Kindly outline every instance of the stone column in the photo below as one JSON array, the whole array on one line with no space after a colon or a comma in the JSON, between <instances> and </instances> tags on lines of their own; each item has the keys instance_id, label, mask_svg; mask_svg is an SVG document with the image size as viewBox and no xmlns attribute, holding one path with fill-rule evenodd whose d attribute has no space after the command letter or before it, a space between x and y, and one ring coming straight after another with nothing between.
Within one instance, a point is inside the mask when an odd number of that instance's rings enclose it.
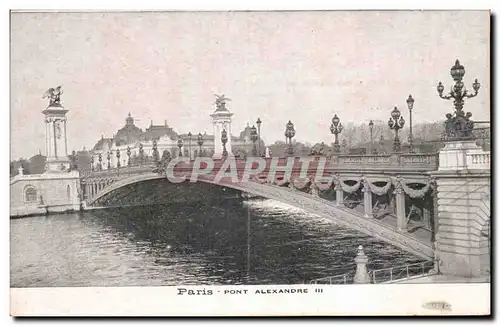
<instances>
[{"instance_id":1,"label":"stone column","mask_svg":"<svg viewBox=\"0 0 500 326\"><path fill-rule=\"evenodd\" d=\"M356 272L354 278L354 283L357 284L365 284L370 283L370 277L369 277L366 265L368 261L368 257L365 254L362 246L360 245L358 249L357 255L355 259L356 267Z\"/></svg>"},{"instance_id":2,"label":"stone column","mask_svg":"<svg viewBox=\"0 0 500 326\"><path fill-rule=\"evenodd\" d=\"M363 187L362 191L364 195L364 210L365 212L364 217L367 218L373 218L372 205L372 193L369 187L368 182L367 180L363 180Z\"/></svg>"},{"instance_id":3,"label":"stone column","mask_svg":"<svg viewBox=\"0 0 500 326\"><path fill-rule=\"evenodd\" d=\"M90 198L90 186L87 182L85 185L85 194L84 198L87 200L91 199Z\"/></svg>"},{"instance_id":4,"label":"stone column","mask_svg":"<svg viewBox=\"0 0 500 326\"><path fill-rule=\"evenodd\" d=\"M398 178L397 179L395 185L396 205L397 227L399 231L403 232L407 232L407 227L405 204L405 194L402 188L401 184L402 180Z\"/></svg>"},{"instance_id":5,"label":"stone column","mask_svg":"<svg viewBox=\"0 0 500 326\"><path fill-rule=\"evenodd\" d=\"M431 213L429 207L425 206L428 204L426 203L424 203L424 205L422 209L422 215L423 221L422 221L425 227L431 227L430 222L431 218L430 220Z\"/></svg>"}]
</instances>

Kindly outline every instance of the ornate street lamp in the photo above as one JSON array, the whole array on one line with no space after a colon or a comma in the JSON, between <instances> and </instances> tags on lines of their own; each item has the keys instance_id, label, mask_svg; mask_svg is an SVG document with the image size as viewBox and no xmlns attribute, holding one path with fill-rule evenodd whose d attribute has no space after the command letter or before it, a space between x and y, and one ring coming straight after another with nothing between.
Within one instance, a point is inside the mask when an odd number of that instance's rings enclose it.
<instances>
[{"instance_id":1,"label":"ornate street lamp","mask_svg":"<svg viewBox=\"0 0 500 326\"><path fill-rule=\"evenodd\" d=\"M91 171L94 171L94 156L91 156L90 164L91 166Z\"/></svg>"},{"instance_id":2,"label":"ornate street lamp","mask_svg":"<svg viewBox=\"0 0 500 326\"><path fill-rule=\"evenodd\" d=\"M200 131L199 135L198 133L197 143L199 147L199 156L202 156L202 150L203 140L203 136Z\"/></svg>"},{"instance_id":3,"label":"ornate street lamp","mask_svg":"<svg viewBox=\"0 0 500 326\"><path fill-rule=\"evenodd\" d=\"M255 156L257 155L256 141L258 140L257 130L255 126L252 126L250 129L250 140L251 140L253 144L252 155Z\"/></svg>"},{"instance_id":4,"label":"ornate street lamp","mask_svg":"<svg viewBox=\"0 0 500 326\"><path fill-rule=\"evenodd\" d=\"M480 85L477 78L472 85L475 93L471 93L466 89L462 80L465 73L465 68L460 63L458 59L457 59L454 66L450 69L450 74L455 82L455 84L448 95L443 95L444 87L441 81L438 82L437 88L440 98L448 100L453 99L453 103L455 110L454 115L449 113L446 116L447 120L445 124L445 139L468 139L473 138L472 129L473 131L474 124L471 119L472 113L468 112L465 114L463 110L465 99L477 96Z\"/></svg>"},{"instance_id":5,"label":"ornate street lamp","mask_svg":"<svg viewBox=\"0 0 500 326\"><path fill-rule=\"evenodd\" d=\"M258 155L261 156L261 152L260 145L261 134L260 129L262 121L260 119L260 117L259 117L256 122L258 130Z\"/></svg>"},{"instance_id":6,"label":"ornate street lamp","mask_svg":"<svg viewBox=\"0 0 500 326\"><path fill-rule=\"evenodd\" d=\"M409 132L409 136L408 138L410 149L410 153L414 153L413 142L412 122L412 113L414 102L414 100L410 94L407 100L406 100L409 111L410 121L409 129L410 128Z\"/></svg>"},{"instance_id":7,"label":"ornate street lamp","mask_svg":"<svg viewBox=\"0 0 500 326\"><path fill-rule=\"evenodd\" d=\"M143 164L145 162L144 151L142 143L140 143L139 146L139 154L140 164Z\"/></svg>"},{"instance_id":8,"label":"ornate street lamp","mask_svg":"<svg viewBox=\"0 0 500 326\"><path fill-rule=\"evenodd\" d=\"M227 157L228 153L226 149L226 144L228 140L227 132L224 128L221 133L221 140L223 147L223 154L222 152L223 157Z\"/></svg>"},{"instance_id":9,"label":"ornate street lamp","mask_svg":"<svg viewBox=\"0 0 500 326\"><path fill-rule=\"evenodd\" d=\"M181 138L179 138L177 142L177 146L179 149L179 157L183 156L182 153L183 142Z\"/></svg>"},{"instance_id":10,"label":"ornate street lamp","mask_svg":"<svg viewBox=\"0 0 500 326\"><path fill-rule=\"evenodd\" d=\"M343 129L343 127L341 123L340 124L340 119L336 116L336 113L332 119L332 123L330 127L330 130L333 135L334 133L335 139L333 149L335 154L336 153L340 153L340 146L338 140L338 136L341 132Z\"/></svg>"},{"instance_id":11,"label":"ornate street lamp","mask_svg":"<svg viewBox=\"0 0 500 326\"><path fill-rule=\"evenodd\" d=\"M191 147L192 133L190 132L188 132L189 142L188 141L189 153L189 157L190 161L192 159L191 152Z\"/></svg>"},{"instance_id":12,"label":"ornate street lamp","mask_svg":"<svg viewBox=\"0 0 500 326\"><path fill-rule=\"evenodd\" d=\"M117 168L120 168L121 165L120 160L120 150L118 149L116 150L117 164Z\"/></svg>"},{"instance_id":13,"label":"ornate street lamp","mask_svg":"<svg viewBox=\"0 0 500 326\"><path fill-rule=\"evenodd\" d=\"M131 166L131 161L130 157L131 155L131 151L130 146L127 146L127 150L126 153L128 157L128 160L127 165L130 166Z\"/></svg>"},{"instance_id":14,"label":"ornate street lamp","mask_svg":"<svg viewBox=\"0 0 500 326\"><path fill-rule=\"evenodd\" d=\"M107 169L109 170L111 167L110 161L111 159L111 151L108 151L107 154Z\"/></svg>"},{"instance_id":15,"label":"ornate street lamp","mask_svg":"<svg viewBox=\"0 0 500 326\"><path fill-rule=\"evenodd\" d=\"M288 146L288 153L290 156L294 154L292 143L292 139L295 135L296 133L293 123L289 120L290 121L286 124L285 137L287 138Z\"/></svg>"},{"instance_id":16,"label":"ornate street lamp","mask_svg":"<svg viewBox=\"0 0 500 326\"><path fill-rule=\"evenodd\" d=\"M370 154L373 154L373 130L374 124L372 120L371 119L369 123L370 135Z\"/></svg>"},{"instance_id":17,"label":"ornate street lamp","mask_svg":"<svg viewBox=\"0 0 500 326\"><path fill-rule=\"evenodd\" d=\"M401 116L401 112L396 108L398 107L394 107L393 111L391 113L391 117L388 122L388 125L390 129L395 131L395 136L393 146L393 152L400 152L401 150L401 145L398 133L399 129L402 129L404 125L405 121L403 117Z\"/></svg>"},{"instance_id":18,"label":"ornate street lamp","mask_svg":"<svg viewBox=\"0 0 500 326\"><path fill-rule=\"evenodd\" d=\"M99 166L99 171L103 170L102 169L102 155L100 152L98 158L99 163L98 168Z\"/></svg>"},{"instance_id":19,"label":"ornate street lamp","mask_svg":"<svg viewBox=\"0 0 500 326\"><path fill-rule=\"evenodd\" d=\"M153 151L152 156L153 154L153 160L154 162L158 162L159 160L159 155L157 147L157 141L155 138L153 141Z\"/></svg>"}]
</instances>

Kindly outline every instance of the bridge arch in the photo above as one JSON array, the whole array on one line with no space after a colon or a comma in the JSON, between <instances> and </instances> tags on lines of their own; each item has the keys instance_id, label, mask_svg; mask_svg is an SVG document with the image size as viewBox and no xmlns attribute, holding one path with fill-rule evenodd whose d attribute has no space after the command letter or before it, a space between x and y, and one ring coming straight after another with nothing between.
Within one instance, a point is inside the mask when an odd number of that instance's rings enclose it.
<instances>
[{"instance_id":1,"label":"bridge arch","mask_svg":"<svg viewBox=\"0 0 500 326\"><path fill-rule=\"evenodd\" d=\"M224 187L230 188L255 195L275 200L292 206L297 207L316 215L329 219L337 224L347 228L354 229L360 232L379 239L416 255L425 259L433 259L434 255L434 251L430 244L413 237L409 234L402 233L393 227L384 224L372 218L366 218L351 211L347 208L337 206L331 201L286 187L267 183L254 182L254 181L235 183L231 182L230 179L223 179L218 182L214 182L213 176L198 176L198 181ZM118 180L104 187L88 200L87 205L91 205L95 204L97 200L110 193L120 188L133 184L151 180L164 179L166 176L151 172L142 174L129 176ZM187 178L184 182L189 182Z\"/></svg>"}]
</instances>

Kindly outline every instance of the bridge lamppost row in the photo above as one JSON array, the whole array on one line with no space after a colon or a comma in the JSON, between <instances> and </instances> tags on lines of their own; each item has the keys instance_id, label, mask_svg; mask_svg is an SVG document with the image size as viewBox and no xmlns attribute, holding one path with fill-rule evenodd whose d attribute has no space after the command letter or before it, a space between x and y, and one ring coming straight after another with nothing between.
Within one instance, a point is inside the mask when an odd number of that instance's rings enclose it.
<instances>
[{"instance_id":1,"label":"bridge lamppost row","mask_svg":"<svg viewBox=\"0 0 500 326\"><path fill-rule=\"evenodd\" d=\"M126 152L128 159L127 165L130 166L131 166L131 151L130 146L127 146L127 150Z\"/></svg>"},{"instance_id":2,"label":"bridge lamppost row","mask_svg":"<svg viewBox=\"0 0 500 326\"><path fill-rule=\"evenodd\" d=\"M221 133L221 141L223 145L223 154L222 152L223 157L227 157L228 155L228 153L226 149L226 144L228 140L227 132L224 128Z\"/></svg>"},{"instance_id":3,"label":"bridge lamppost row","mask_svg":"<svg viewBox=\"0 0 500 326\"><path fill-rule=\"evenodd\" d=\"M394 107L393 111L391 113L391 117L388 122L388 125L390 129L395 131L395 136L393 146L393 152L400 152L401 150L401 144L398 133L399 129L402 129L404 125L405 121L397 107Z\"/></svg>"},{"instance_id":4,"label":"bridge lamppost row","mask_svg":"<svg viewBox=\"0 0 500 326\"><path fill-rule=\"evenodd\" d=\"M464 66L460 64L459 60L457 59L454 66L451 68L450 73L455 83L451 91L447 95L443 95L444 87L441 81L439 81L437 88L440 98L448 100L453 99L453 103L455 110L454 115L449 113L446 116L447 120L445 124L445 137L448 139L454 139L458 138L465 139L469 139L473 137L472 131L474 124L472 120L470 119L472 115L470 112L464 113L463 109L464 103L464 99L477 96L480 85L477 78L472 85L475 93L471 93L466 89L462 80L465 74L465 70Z\"/></svg>"},{"instance_id":5,"label":"bridge lamppost row","mask_svg":"<svg viewBox=\"0 0 500 326\"><path fill-rule=\"evenodd\" d=\"M201 133L201 132L198 134L197 143L199 147L199 151L198 156L202 157L202 149L203 141L203 137Z\"/></svg>"},{"instance_id":6,"label":"bridge lamppost row","mask_svg":"<svg viewBox=\"0 0 500 326\"><path fill-rule=\"evenodd\" d=\"M256 156L257 154L256 142L258 139L257 131L255 127L256 126L252 126L250 130L250 138L253 144L252 153L253 156Z\"/></svg>"},{"instance_id":7,"label":"bridge lamppost row","mask_svg":"<svg viewBox=\"0 0 500 326\"><path fill-rule=\"evenodd\" d=\"M373 130L374 124L372 120L371 119L369 123L370 137L370 154L373 154Z\"/></svg>"},{"instance_id":8,"label":"bridge lamppost row","mask_svg":"<svg viewBox=\"0 0 500 326\"><path fill-rule=\"evenodd\" d=\"M414 102L414 100L410 94L407 100L406 100L409 111L410 122L409 129L409 135L408 139L410 148L409 147L410 153L414 153L413 142L412 122L412 113Z\"/></svg>"},{"instance_id":9,"label":"bridge lamppost row","mask_svg":"<svg viewBox=\"0 0 500 326\"><path fill-rule=\"evenodd\" d=\"M188 150L189 154L189 158L190 160L192 159L191 152L191 147L192 133L190 132L188 132L188 138L189 136L188 142L189 152Z\"/></svg>"},{"instance_id":10,"label":"bridge lamppost row","mask_svg":"<svg viewBox=\"0 0 500 326\"><path fill-rule=\"evenodd\" d=\"M338 140L338 136L341 132L343 129L343 127L341 123L340 124L340 119L336 116L336 113L332 119L332 123L330 127L330 130L333 135L334 133L335 139L333 149L335 154L336 153L340 153L340 146Z\"/></svg>"},{"instance_id":11,"label":"bridge lamppost row","mask_svg":"<svg viewBox=\"0 0 500 326\"><path fill-rule=\"evenodd\" d=\"M260 145L261 133L260 129L262 121L260 119L260 117L259 117L256 122L258 130L258 155L260 156L262 155Z\"/></svg>"},{"instance_id":12,"label":"bridge lamppost row","mask_svg":"<svg viewBox=\"0 0 500 326\"><path fill-rule=\"evenodd\" d=\"M293 123L289 120L290 121L286 124L285 137L287 138L288 146L288 153L290 156L294 154L294 152L292 144L292 139L295 135L296 133Z\"/></svg>"},{"instance_id":13,"label":"bridge lamppost row","mask_svg":"<svg viewBox=\"0 0 500 326\"><path fill-rule=\"evenodd\" d=\"M177 146L179 149L179 155L177 156L181 157L183 156L182 153L183 142L181 138L179 138L177 142Z\"/></svg>"}]
</instances>

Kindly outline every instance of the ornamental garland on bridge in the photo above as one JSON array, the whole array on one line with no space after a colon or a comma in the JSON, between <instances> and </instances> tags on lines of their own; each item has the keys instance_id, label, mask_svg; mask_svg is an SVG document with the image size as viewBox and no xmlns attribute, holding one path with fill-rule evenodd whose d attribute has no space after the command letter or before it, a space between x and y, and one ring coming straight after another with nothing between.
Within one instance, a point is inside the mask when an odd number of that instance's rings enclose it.
<instances>
[{"instance_id":1,"label":"ornamental garland on bridge","mask_svg":"<svg viewBox=\"0 0 500 326\"><path fill-rule=\"evenodd\" d=\"M392 184L390 179L388 180L383 180L383 181L387 183L382 187L375 186L373 182L382 182L382 180L379 181L369 181L367 178L366 180L366 184L367 184L369 189L375 194L381 196L387 193L390 188Z\"/></svg>"},{"instance_id":2,"label":"ornamental garland on bridge","mask_svg":"<svg viewBox=\"0 0 500 326\"><path fill-rule=\"evenodd\" d=\"M362 185L360 180L357 180L355 185L351 186L347 185L344 180L340 179L340 185L342 188L342 190L348 193L353 193L357 191L360 187ZM353 179L352 181L354 181Z\"/></svg>"},{"instance_id":3,"label":"ornamental garland on bridge","mask_svg":"<svg viewBox=\"0 0 500 326\"><path fill-rule=\"evenodd\" d=\"M403 190L409 197L414 198L423 198L430 188L430 183L427 183L423 188L419 189L413 189L408 186L404 181L402 178L400 183Z\"/></svg>"},{"instance_id":4,"label":"ornamental garland on bridge","mask_svg":"<svg viewBox=\"0 0 500 326\"><path fill-rule=\"evenodd\" d=\"M314 182L317 188L320 190L324 191L330 189L334 180L334 178L332 177L316 177Z\"/></svg>"}]
</instances>

